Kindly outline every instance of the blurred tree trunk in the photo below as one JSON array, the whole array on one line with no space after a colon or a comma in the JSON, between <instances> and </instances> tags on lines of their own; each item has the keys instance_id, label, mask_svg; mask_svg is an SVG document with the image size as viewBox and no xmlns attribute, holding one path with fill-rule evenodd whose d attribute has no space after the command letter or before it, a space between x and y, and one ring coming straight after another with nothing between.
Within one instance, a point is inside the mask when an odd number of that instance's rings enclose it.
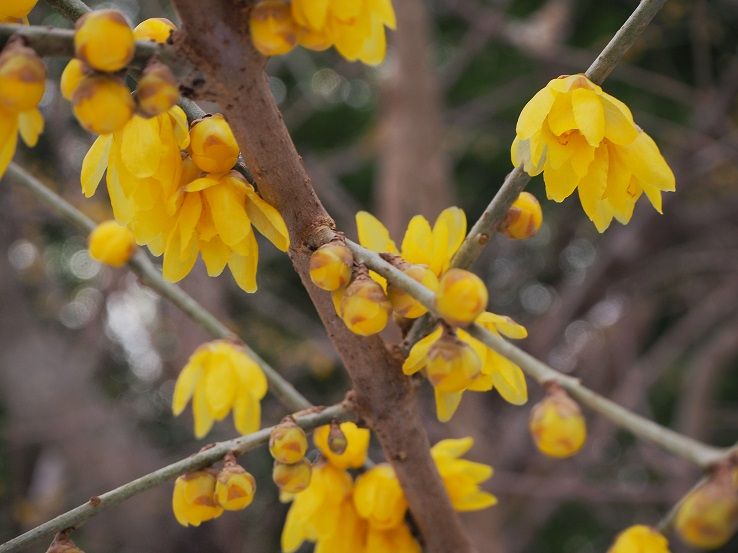
<instances>
[{"instance_id":1,"label":"blurred tree trunk","mask_svg":"<svg viewBox=\"0 0 738 553\"><path fill-rule=\"evenodd\" d=\"M418 213L433 219L443 209L453 203L453 193L449 181L448 161L443 148L442 105L437 73L433 66L431 43L431 25L425 4L420 0L404 0L395 4L400 32L393 33L394 49L389 64L389 74L383 87L382 112L380 127L380 166L376 201L378 213L394 237L400 238L409 218Z\"/></svg>"}]
</instances>

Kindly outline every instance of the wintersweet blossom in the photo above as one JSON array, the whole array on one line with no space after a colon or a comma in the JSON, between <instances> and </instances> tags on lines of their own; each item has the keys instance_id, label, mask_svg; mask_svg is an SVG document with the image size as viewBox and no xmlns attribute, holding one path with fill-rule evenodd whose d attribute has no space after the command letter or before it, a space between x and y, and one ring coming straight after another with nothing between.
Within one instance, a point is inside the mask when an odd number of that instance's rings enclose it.
<instances>
[{"instance_id":1,"label":"wintersweet blossom","mask_svg":"<svg viewBox=\"0 0 738 553\"><path fill-rule=\"evenodd\" d=\"M579 74L553 79L528 102L520 114L511 151L513 166L522 167L531 177L543 173L547 196L559 203L577 190L584 211L600 232L604 231L614 218L623 224L630 221L636 202L644 192L657 212L662 212L661 191L675 191L675 178L654 141L634 121L630 110L624 103L603 91L601 87L591 82L586 76Z\"/></svg>"},{"instance_id":2,"label":"wintersweet blossom","mask_svg":"<svg viewBox=\"0 0 738 553\"><path fill-rule=\"evenodd\" d=\"M0 5L0 23L21 23L28 24L28 15L38 2L38 0L3 0L2 5Z\"/></svg>"},{"instance_id":3,"label":"wintersweet blossom","mask_svg":"<svg viewBox=\"0 0 738 553\"><path fill-rule=\"evenodd\" d=\"M446 439L435 444L431 449L431 454L437 467L454 509L458 511L472 511L484 509L497 504L497 498L493 495L480 489L479 485L492 477L493 471L491 466L459 458L473 448L474 440L470 437L459 439Z\"/></svg>"},{"instance_id":4,"label":"wintersweet blossom","mask_svg":"<svg viewBox=\"0 0 738 553\"><path fill-rule=\"evenodd\" d=\"M329 439L331 429L330 425L324 425L316 428L313 434L313 440L315 445L326 459L331 464L341 469L353 469L362 467L366 461L370 438L370 431L365 428L360 428L353 422L349 422L340 423L339 427L345 438L346 442L345 450L341 453L336 453L330 448Z\"/></svg>"},{"instance_id":5,"label":"wintersweet blossom","mask_svg":"<svg viewBox=\"0 0 738 553\"><path fill-rule=\"evenodd\" d=\"M650 527L643 525L636 525L628 528L619 534L608 553L670 553L667 539L658 531Z\"/></svg>"}]
</instances>

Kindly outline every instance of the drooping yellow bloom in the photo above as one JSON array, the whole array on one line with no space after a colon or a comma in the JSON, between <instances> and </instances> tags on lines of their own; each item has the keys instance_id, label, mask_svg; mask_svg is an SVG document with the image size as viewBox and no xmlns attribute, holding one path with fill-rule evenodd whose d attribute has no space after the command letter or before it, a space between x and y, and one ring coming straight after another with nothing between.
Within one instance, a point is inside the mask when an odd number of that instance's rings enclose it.
<instances>
[{"instance_id":1,"label":"drooping yellow bloom","mask_svg":"<svg viewBox=\"0 0 738 553\"><path fill-rule=\"evenodd\" d=\"M496 504L497 500L494 495L479 489L479 485L492 477L494 471L490 466L460 458L472 448L474 442L471 437L460 439L449 439L440 441L431 448L431 453L454 509L458 511L472 511L485 509Z\"/></svg>"},{"instance_id":2,"label":"drooping yellow bloom","mask_svg":"<svg viewBox=\"0 0 738 553\"><path fill-rule=\"evenodd\" d=\"M120 267L126 264L136 250L136 245L135 238L132 232L127 228L114 221L107 221L97 226L90 235L89 240L89 250L90 256L97 261L115 267Z\"/></svg>"},{"instance_id":3,"label":"drooping yellow bloom","mask_svg":"<svg viewBox=\"0 0 738 553\"><path fill-rule=\"evenodd\" d=\"M694 490L690 492L680 506L675 519L674 526L678 535L687 544L698 549L716 549L723 546L731 539L738 529L738 493L732 478L730 469L719 467L711 479Z\"/></svg>"},{"instance_id":4,"label":"drooping yellow bloom","mask_svg":"<svg viewBox=\"0 0 738 553\"><path fill-rule=\"evenodd\" d=\"M43 116L37 107L44 93L46 72L44 64L34 51L16 42L11 42L5 47L0 55L0 179L3 176L16 151L18 134L29 147L33 147L37 144L39 135L43 132L44 126Z\"/></svg>"},{"instance_id":5,"label":"drooping yellow bloom","mask_svg":"<svg viewBox=\"0 0 738 553\"><path fill-rule=\"evenodd\" d=\"M619 534L608 553L670 553L667 540L663 535L653 528L643 525L636 525L630 527Z\"/></svg>"},{"instance_id":6,"label":"drooping yellow bloom","mask_svg":"<svg viewBox=\"0 0 738 553\"><path fill-rule=\"evenodd\" d=\"M223 513L223 508L218 504L215 493L216 487L216 477L211 470L203 470L179 476L175 482L172 500L172 507L176 519L182 526L198 526L203 522L216 518Z\"/></svg>"},{"instance_id":7,"label":"drooping yellow bloom","mask_svg":"<svg viewBox=\"0 0 738 553\"><path fill-rule=\"evenodd\" d=\"M600 232L604 232L614 218L625 225L630 220L636 202L644 192L657 211L662 211L661 192L675 190L674 175L651 137L636 125L629 109L625 104L606 93L583 75L572 75L552 80L525 105L517 122L516 137L511 148L512 163L532 176L543 172L547 195L552 200L560 202L577 190L584 211Z\"/></svg>"},{"instance_id":8,"label":"drooping yellow bloom","mask_svg":"<svg viewBox=\"0 0 738 553\"><path fill-rule=\"evenodd\" d=\"M567 458L579 452L585 443L587 434L586 422L577 403L572 400L562 388L556 387L550 389L545 398L532 409L529 424L530 431L537 448L547 456L558 458Z\"/></svg>"},{"instance_id":9,"label":"drooping yellow bloom","mask_svg":"<svg viewBox=\"0 0 738 553\"><path fill-rule=\"evenodd\" d=\"M37 3L39 0L4 0L0 6L0 23L23 23L28 24L27 16Z\"/></svg>"},{"instance_id":10,"label":"drooping yellow bloom","mask_svg":"<svg viewBox=\"0 0 738 553\"><path fill-rule=\"evenodd\" d=\"M505 400L515 405L521 405L527 402L527 386L524 375L520 367L474 338L460 328L456 332L459 339L472 349L477 359L481 361L481 370L466 386L459 390L453 391L434 387L437 418L444 423L451 418L459 406L464 391L484 392L496 389ZM439 325L435 330L417 342L410 351L403 365L403 372L408 375L414 374L427 367L431 350L443 336L444 330ZM527 330L508 317L486 312L480 315L475 322L489 331L513 339L521 339L527 336Z\"/></svg>"},{"instance_id":11,"label":"drooping yellow bloom","mask_svg":"<svg viewBox=\"0 0 738 553\"><path fill-rule=\"evenodd\" d=\"M367 519L372 527L383 530L391 529L400 525L404 519L408 504L401 486L391 465L384 463L371 468L357 477L353 495L354 505L358 513L362 518Z\"/></svg>"},{"instance_id":12,"label":"drooping yellow bloom","mask_svg":"<svg viewBox=\"0 0 738 553\"><path fill-rule=\"evenodd\" d=\"M316 428L313 434L314 445L318 448L329 463L340 469L353 469L362 467L366 461L370 438L370 431L365 428L360 428L353 422L348 422L340 423L340 430L344 434L346 441L346 447L343 453L336 453L330 447L329 440L331 428L330 425L324 425Z\"/></svg>"},{"instance_id":13,"label":"drooping yellow bloom","mask_svg":"<svg viewBox=\"0 0 738 553\"><path fill-rule=\"evenodd\" d=\"M244 435L257 431L260 425L261 413L260 400L265 396L267 389L267 381L259 365L248 356L244 350L233 344L223 341L214 341L199 347L191 357L177 379L172 400L172 409L175 416L181 414L189 401L193 400L194 429L196 437L203 438L210 430L214 422L224 419L232 409L234 424L239 432Z\"/></svg>"}]
</instances>

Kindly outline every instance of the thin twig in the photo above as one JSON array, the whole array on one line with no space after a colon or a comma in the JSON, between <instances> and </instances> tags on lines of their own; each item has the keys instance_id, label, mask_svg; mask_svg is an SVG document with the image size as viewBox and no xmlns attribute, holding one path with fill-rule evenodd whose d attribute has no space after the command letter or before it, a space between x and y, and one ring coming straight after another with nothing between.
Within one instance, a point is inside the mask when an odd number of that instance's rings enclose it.
<instances>
[{"instance_id":1,"label":"thin twig","mask_svg":"<svg viewBox=\"0 0 738 553\"><path fill-rule=\"evenodd\" d=\"M66 18L74 21L75 20L92 11L90 7L80 0L46 0L46 3Z\"/></svg>"},{"instance_id":2,"label":"thin twig","mask_svg":"<svg viewBox=\"0 0 738 553\"><path fill-rule=\"evenodd\" d=\"M677 456L704 468L709 467L724 458L728 450L713 447L683 435L628 410L582 385L578 379L563 374L530 355L501 337L490 332L478 325L474 324L466 329L476 338L495 351L518 365L529 376L541 384L556 382L582 403L620 427L640 438L655 444ZM393 266L377 254L351 241L347 241L347 246L351 249L355 259L386 278L388 282L409 293L436 316L434 302L434 293Z\"/></svg>"},{"instance_id":3,"label":"thin twig","mask_svg":"<svg viewBox=\"0 0 738 553\"><path fill-rule=\"evenodd\" d=\"M89 519L100 513L103 509L117 505L136 495L176 478L180 475L207 467L222 459L228 453L241 455L268 442L272 428L265 428L254 433L227 441L217 443L207 449L159 469L93 498L87 502L48 521L1 545L0 553L13 553L38 540L49 539L58 532L71 528L79 528ZM343 403L322 409L318 412L295 416L295 421L306 430L310 430L318 426L329 423L334 420L345 420L352 417L349 410Z\"/></svg>"},{"instance_id":4,"label":"thin twig","mask_svg":"<svg viewBox=\"0 0 738 553\"><path fill-rule=\"evenodd\" d=\"M187 293L177 286L163 279L159 271L149 259L143 250L139 250L129 263L129 268L140 277L143 283L171 302L207 331L215 338L238 340L251 358L262 368L269 382L269 390L289 411L297 411L311 407L311 403L303 396L282 376L228 328ZM96 227L96 223L15 163L11 163L6 174L18 184L29 190L48 206L68 219L85 232L89 233Z\"/></svg>"}]
</instances>

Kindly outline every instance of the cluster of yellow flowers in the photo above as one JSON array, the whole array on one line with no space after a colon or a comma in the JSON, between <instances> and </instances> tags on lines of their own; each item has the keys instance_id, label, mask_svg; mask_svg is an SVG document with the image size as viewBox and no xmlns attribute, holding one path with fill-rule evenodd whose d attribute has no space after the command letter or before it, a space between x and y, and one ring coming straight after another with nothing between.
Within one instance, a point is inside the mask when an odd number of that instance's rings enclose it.
<instances>
[{"instance_id":1,"label":"cluster of yellow flowers","mask_svg":"<svg viewBox=\"0 0 738 553\"><path fill-rule=\"evenodd\" d=\"M304 431L292 420L288 418L275 428L270 435L269 450L274 460L273 475L273 481L283 493L290 494L298 493L304 490L309 486L312 476L312 464L305 458L308 448L308 442Z\"/></svg>"},{"instance_id":2,"label":"cluster of yellow flowers","mask_svg":"<svg viewBox=\"0 0 738 553\"><path fill-rule=\"evenodd\" d=\"M198 526L202 523L219 517L224 511L237 511L245 509L252 503L256 490L256 483L254 477L238 464L233 456L228 455L221 470L209 468L182 475L175 482L172 500L172 507L176 520L183 526Z\"/></svg>"},{"instance_id":3,"label":"cluster of yellow flowers","mask_svg":"<svg viewBox=\"0 0 738 553\"><path fill-rule=\"evenodd\" d=\"M350 61L358 61L375 66L384 60L386 53L385 26L394 29L396 25L395 15L391 0L259 0L251 10L249 24L253 44L263 54L269 56L286 54L298 45L313 50L321 51L334 46L341 55Z\"/></svg>"},{"instance_id":4,"label":"cluster of yellow flowers","mask_svg":"<svg viewBox=\"0 0 738 553\"><path fill-rule=\"evenodd\" d=\"M260 400L266 395L268 384L262 369L242 348L228 342L219 340L202 345L192 355L178 377L175 386L172 402L172 409L175 416L181 414L191 398L194 421L194 431L197 438L202 438L209 432L215 422L224 419L232 409L234 425L243 436L259 429L261 420L261 409Z\"/></svg>"},{"instance_id":5,"label":"cluster of yellow flowers","mask_svg":"<svg viewBox=\"0 0 738 553\"><path fill-rule=\"evenodd\" d=\"M328 425L316 429L313 441L326 460L315 467L310 485L303 491L287 499L292 501L282 535L282 548L285 553L295 552L305 541L316 542L316 550L326 553L368 553L390 551L394 553L420 553L420 548L405 520L408 504L398 480L390 464L380 464L372 467L353 479L347 469L358 469L364 465L370 436L368 430L358 428L354 423L344 423L339 426L343 440L337 439L335 429ZM495 497L479 489L479 484L493 476L491 467L459 458L473 446L473 439L467 439L441 441L432 448L432 455L455 509L465 511L484 509L497 503ZM341 447L336 446L336 441L341 442Z\"/></svg>"},{"instance_id":6,"label":"cluster of yellow flowers","mask_svg":"<svg viewBox=\"0 0 738 553\"><path fill-rule=\"evenodd\" d=\"M511 148L512 163L532 176L543 172L547 196L560 203L577 189L584 211L600 232L604 232L614 218L625 225L630 220L637 200L644 192L657 212L662 210L661 191L675 191L674 175L651 137L637 126L628 107L580 74L553 79L528 102L520 114L516 128L516 137Z\"/></svg>"},{"instance_id":7,"label":"cluster of yellow flowers","mask_svg":"<svg viewBox=\"0 0 738 553\"><path fill-rule=\"evenodd\" d=\"M2 5L0 5L0 23L28 24L28 15L38 2L38 0L3 0Z\"/></svg>"}]
</instances>

